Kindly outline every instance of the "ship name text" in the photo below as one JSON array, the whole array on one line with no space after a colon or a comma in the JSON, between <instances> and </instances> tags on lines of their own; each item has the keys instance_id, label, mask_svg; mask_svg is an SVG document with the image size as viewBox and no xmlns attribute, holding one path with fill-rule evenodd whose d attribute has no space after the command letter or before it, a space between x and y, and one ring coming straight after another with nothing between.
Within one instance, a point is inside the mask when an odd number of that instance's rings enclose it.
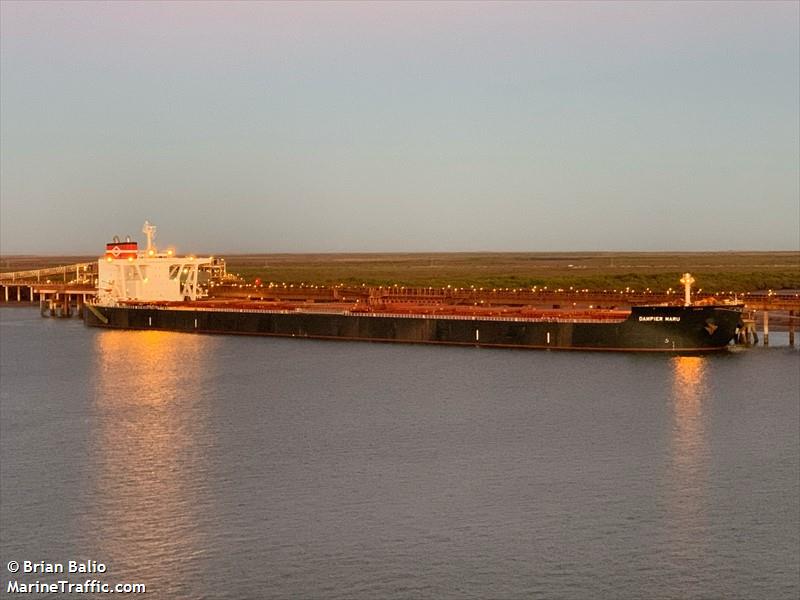
<instances>
[{"instance_id":1,"label":"ship name text","mask_svg":"<svg viewBox=\"0 0 800 600\"><path fill-rule=\"evenodd\" d=\"M641 322L679 322L682 318L679 316L639 316L638 319Z\"/></svg>"}]
</instances>

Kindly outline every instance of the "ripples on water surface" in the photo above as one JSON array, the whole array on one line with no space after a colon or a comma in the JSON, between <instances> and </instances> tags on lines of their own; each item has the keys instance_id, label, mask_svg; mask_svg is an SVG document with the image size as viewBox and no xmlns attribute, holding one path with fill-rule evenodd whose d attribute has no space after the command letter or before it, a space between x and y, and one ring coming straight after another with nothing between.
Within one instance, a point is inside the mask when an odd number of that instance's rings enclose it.
<instances>
[{"instance_id":1,"label":"ripples on water surface","mask_svg":"<svg viewBox=\"0 0 800 600\"><path fill-rule=\"evenodd\" d=\"M2 561L96 559L109 565L108 581L143 581L152 598L797 598L800 587L800 352L784 346L702 357L494 350L85 329L79 321L42 320L34 309L0 310L2 389L0 521Z\"/></svg>"}]
</instances>

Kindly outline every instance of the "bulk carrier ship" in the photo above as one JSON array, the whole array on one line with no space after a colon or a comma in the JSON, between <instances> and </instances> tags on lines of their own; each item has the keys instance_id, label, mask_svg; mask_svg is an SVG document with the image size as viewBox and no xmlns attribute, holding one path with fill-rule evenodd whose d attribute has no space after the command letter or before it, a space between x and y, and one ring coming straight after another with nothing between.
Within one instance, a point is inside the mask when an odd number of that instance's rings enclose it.
<instances>
[{"instance_id":1,"label":"bulk carrier ship","mask_svg":"<svg viewBox=\"0 0 800 600\"><path fill-rule=\"evenodd\" d=\"M500 316L480 307L394 305L386 302L340 302L320 304L294 301L271 302L211 299L202 285L201 273L214 269L213 257L176 256L172 251L160 252L154 245L155 227L146 222L143 231L147 237L147 249L139 250L137 242L116 240L106 245L106 254L98 260L97 299L86 307L86 325L116 329L157 330L198 333L257 335L338 340L443 344L509 348L668 352L706 352L727 348L741 326L742 305L692 305L690 287L693 280L687 273L683 278L685 293L683 305L639 305L625 311L601 309L571 311L524 308Z\"/></svg>"}]
</instances>

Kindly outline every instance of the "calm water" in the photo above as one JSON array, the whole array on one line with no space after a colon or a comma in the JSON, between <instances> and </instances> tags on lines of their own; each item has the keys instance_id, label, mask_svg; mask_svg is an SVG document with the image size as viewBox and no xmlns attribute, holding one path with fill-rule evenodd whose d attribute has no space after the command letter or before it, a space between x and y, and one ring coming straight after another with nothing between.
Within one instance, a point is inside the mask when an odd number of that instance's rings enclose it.
<instances>
[{"instance_id":1,"label":"calm water","mask_svg":"<svg viewBox=\"0 0 800 600\"><path fill-rule=\"evenodd\" d=\"M150 598L797 598L800 588L800 352L786 347L786 334L770 334L776 346L701 358L592 353L538 352L190 335L158 332L110 332L84 328L80 321L44 320L31 308L0 310L1 408L0 568L6 590L8 560L99 560L108 565L107 582L145 582ZM55 581L57 575L18 576L19 581Z\"/></svg>"}]
</instances>

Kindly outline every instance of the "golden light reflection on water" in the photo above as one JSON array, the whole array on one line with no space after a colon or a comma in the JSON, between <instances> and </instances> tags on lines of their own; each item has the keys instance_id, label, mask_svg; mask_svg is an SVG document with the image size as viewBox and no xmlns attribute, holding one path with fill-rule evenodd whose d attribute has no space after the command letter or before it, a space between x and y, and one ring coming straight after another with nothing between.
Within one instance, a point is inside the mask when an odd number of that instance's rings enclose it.
<instances>
[{"instance_id":1,"label":"golden light reflection on water","mask_svg":"<svg viewBox=\"0 0 800 600\"><path fill-rule=\"evenodd\" d=\"M672 367L673 372L672 397L673 415L670 440L671 458L667 473L666 492L671 529L682 556L686 558L700 558L689 549L700 552L705 543L701 533L707 521L705 511L707 500L710 455L705 420L710 401L707 388L707 377L708 359L704 357L693 357L682 356L673 358Z\"/></svg>"},{"instance_id":2,"label":"golden light reflection on water","mask_svg":"<svg viewBox=\"0 0 800 600\"><path fill-rule=\"evenodd\" d=\"M704 426L704 401L706 397L706 357L697 357L680 356L673 359L673 384L672 388L673 408L673 435L672 440L673 456L677 462L689 466L696 463L707 448Z\"/></svg>"},{"instance_id":3,"label":"golden light reflection on water","mask_svg":"<svg viewBox=\"0 0 800 600\"><path fill-rule=\"evenodd\" d=\"M186 561L201 554L205 545L198 532L196 515L208 496L204 483L207 469L208 411L196 408L203 398L203 377L213 362L210 357L212 341L208 337L156 331L139 332L109 331L96 336L95 414L96 424L90 444L90 462L96 477L98 503L88 517L96 536L101 561L113 564L115 573L137 574L146 585L156 573L170 572L169 563L179 561L183 567L172 572L187 573ZM158 587L160 596L169 593L162 582Z\"/></svg>"}]
</instances>

